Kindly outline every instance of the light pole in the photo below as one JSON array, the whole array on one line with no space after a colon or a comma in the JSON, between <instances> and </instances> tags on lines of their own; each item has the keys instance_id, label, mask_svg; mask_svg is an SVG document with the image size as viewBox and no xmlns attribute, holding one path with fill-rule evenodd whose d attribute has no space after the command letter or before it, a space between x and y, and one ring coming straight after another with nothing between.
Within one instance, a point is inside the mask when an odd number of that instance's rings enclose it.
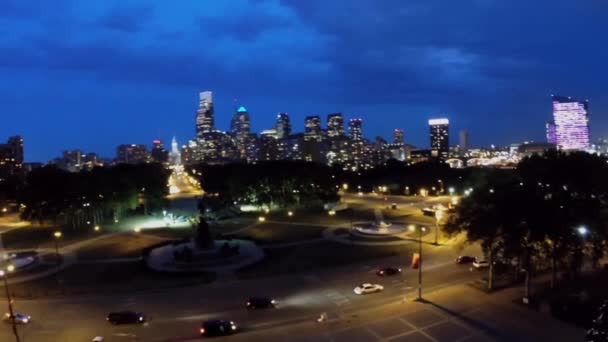
<instances>
[{"instance_id":1,"label":"light pole","mask_svg":"<svg viewBox=\"0 0 608 342\"><path fill-rule=\"evenodd\" d=\"M53 235L54 235L55 250L56 264L57 271L56 272L57 276L56 274L57 283L61 285L61 282L59 276L60 266L60 262L58 248L58 241L62 236L62 232L60 231L55 231Z\"/></svg>"},{"instance_id":2,"label":"light pole","mask_svg":"<svg viewBox=\"0 0 608 342\"><path fill-rule=\"evenodd\" d=\"M6 271L0 269L0 277L2 277L4 282L6 297L8 304L10 319L12 324L12 328L16 342L20 342L20 339L18 333L12 305L12 301L9 288L8 281L8 273L15 271L13 265L9 265Z\"/></svg>"},{"instance_id":3,"label":"light pole","mask_svg":"<svg viewBox=\"0 0 608 342\"><path fill-rule=\"evenodd\" d=\"M422 233L427 230L426 229L425 227L420 227L418 230L419 235L418 244L419 242L418 257L418 295L417 300L420 301L422 300ZM410 224L409 228L411 231L416 230L416 226Z\"/></svg>"},{"instance_id":4,"label":"light pole","mask_svg":"<svg viewBox=\"0 0 608 342\"><path fill-rule=\"evenodd\" d=\"M438 238L439 226L439 222L443 217L443 212L442 210L438 208L435 212L435 216L436 220L435 225L435 233L434 244L437 245L438 245Z\"/></svg>"}]
</instances>

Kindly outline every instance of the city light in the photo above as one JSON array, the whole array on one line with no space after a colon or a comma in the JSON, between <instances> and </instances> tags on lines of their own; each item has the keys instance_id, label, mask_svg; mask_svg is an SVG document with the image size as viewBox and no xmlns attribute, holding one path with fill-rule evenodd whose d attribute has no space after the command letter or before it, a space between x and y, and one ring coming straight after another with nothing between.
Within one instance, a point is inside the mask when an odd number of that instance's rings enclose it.
<instances>
[{"instance_id":1,"label":"city light","mask_svg":"<svg viewBox=\"0 0 608 342\"><path fill-rule=\"evenodd\" d=\"M55 239L56 237L57 239L62 237L62 232L60 231L55 231L53 235L54 235Z\"/></svg>"},{"instance_id":2,"label":"city light","mask_svg":"<svg viewBox=\"0 0 608 342\"><path fill-rule=\"evenodd\" d=\"M585 226L581 226L577 228L577 230L578 234L582 236L586 236L588 232L588 230Z\"/></svg>"},{"instance_id":3,"label":"city light","mask_svg":"<svg viewBox=\"0 0 608 342\"><path fill-rule=\"evenodd\" d=\"M448 190L449 194L452 195L455 191L456 190L452 187L451 186Z\"/></svg>"},{"instance_id":4,"label":"city light","mask_svg":"<svg viewBox=\"0 0 608 342\"><path fill-rule=\"evenodd\" d=\"M287 215L290 217L294 216L293 215L293 212L292 211L288 211Z\"/></svg>"},{"instance_id":5,"label":"city light","mask_svg":"<svg viewBox=\"0 0 608 342\"><path fill-rule=\"evenodd\" d=\"M265 222L266 220L267 219L263 216L259 216L258 219L259 222Z\"/></svg>"}]
</instances>

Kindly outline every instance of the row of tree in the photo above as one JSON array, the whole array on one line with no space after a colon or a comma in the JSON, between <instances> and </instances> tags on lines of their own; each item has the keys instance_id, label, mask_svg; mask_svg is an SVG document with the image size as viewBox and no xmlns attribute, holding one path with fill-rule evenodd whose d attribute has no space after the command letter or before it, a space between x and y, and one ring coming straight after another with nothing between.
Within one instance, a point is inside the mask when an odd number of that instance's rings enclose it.
<instances>
[{"instance_id":1,"label":"row of tree","mask_svg":"<svg viewBox=\"0 0 608 342\"><path fill-rule=\"evenodd\" d=\"M23 219L36 220L42 223L46 221L56 224L74 228L98 224L109 221L116 221L126 214L140 206L147 210L152 210L162 207L168 191L167 186L169 171L159 164L146 164L132 165L123 164L112 167L106 168L95 168L90 171L83 171L76 173L67 172L54 166L47 166L31 171L27 176L23 189L18 195L19 202L25 205L22 215Z\"/></svg>"},{"instance_id":2,"label":"row of tree","mask_svg":"<svg viewBox=\"0 0 608 342\"><path fill-rule=\"evenodd\" d=\"M270 161L250 164L200 165L195 168L196 175L201 175L201 185L207 194L216 194L214 203L209 203L210 209L232 204L249 204L270 209L285 208L319 207L324 203L339 200L336 175L333 169L324 165L304 162L278 161Z\"/></svg>"},{"instance_id":3,"label":"row of tree","mask_svg":"<svg viewBox=\"0 0 608 342\"><path fill-rule=\"evenodd\" d=\"M536 269L551 269L553 287L560 269L576 276L581 267L584 253L590 256L595 266L604 253L607 230L606 222L608 203L608 164L605 158L585 153L570 153L552 152L541 156L533 156L522 161L514 172L493 178L484 184L476 187L470 196L464 198L458 207L455 215L451 217L444 230L450 234L466 233L469 240L481 243L490 265L488 287L492 289L495 262L500 261L516 264L519 269L529 271Z\"/></svg>"}]
</instances>

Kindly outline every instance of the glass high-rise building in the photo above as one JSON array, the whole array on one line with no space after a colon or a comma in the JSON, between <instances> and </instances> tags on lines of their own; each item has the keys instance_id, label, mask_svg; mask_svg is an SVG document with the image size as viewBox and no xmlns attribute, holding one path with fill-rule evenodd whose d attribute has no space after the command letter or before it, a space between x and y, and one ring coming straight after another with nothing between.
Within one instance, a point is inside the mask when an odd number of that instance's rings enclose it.
<instances>
[{"instance_id":1,"label":"glass high-rise building","mask_svg":"<svg viewBox=\"0 0 608 342\"><path fill-rule=\"evenodd\" d=\"M276 121L276 135L278 139L283 139L290 135L291 133L291 128L290 119L287 113L278 113Z\"/></svg>"},{"instance_id":2,"label":"glass high-rise building","mask_svg":"<svg viewBox=\"0 0 608 342\"><path fill-rule=\"evenodd\" d=\"M404 144L404 133L402 129L394 129L393 134L393 144L402 145Z\"/></svg>"},{"instance_id":3,"label":"glass high-rise building","mask_svg":"<svg viewBox=\"0 0 608 342\"><path fill-rule=\"evenodd\" d=\"M329 114L327 117L327 136L331 138L334 137L339 136L343 136L344 134L344 124L343 117L341 113L332 113L334 114Z\"/></svg>"},{"instance_id":4,"label":"glass high-rise building","mask_svg":"<svg viewBox=\"0 0 608 342\"><path fill-rule=\"evenodd\" d=\"M546 135L547 143L557 145L556 128L555 123L552 121L550 121L546 123Z\"/></svg>"},{"instance_id":5,"label":"glass high-rise building","mask_svg":"<svg viewBox=\"0 0 608 342\"><path fill-rule=\"evenodd\" d=\"M435 119L430 119L428 122L430 129L430 134L431 156L436 157L447 158L449 153L449 120L446 118L437 118Z\"/></svg>"},{"instance_id":6,"label":"glass high-rise building","mask_svg":"<svg viewBox=\"0 0 608 342\"><path fill-rule=\"evenodd\" d=\"M196 114L196 134L199 139L203 138L204 133L210 132L214 130L214 115L213 100L213 96L211 91L206 91L199 94L199 107Z\"/></svg>"},{"instance_id":7,"label":"glass high-rise building","mask_svg":"<svg viewBox=\"0 0 608 342\"><path fill-rule=\"evenodd\" d=\"M231 121L230 134L234 140L235 145L237 150L238 158L242 160L247 160L247 152L249 143L250 127L250 118L247 110L244 106L240 106L236 111L233 116Z\"/></svg>"},{"instance_id":8,"label":"glass high-rise building","mask_svg":"<svg viewBox=\"0 0 608 342\"><path fill-rule=\"evenodd\" d=\"M581 101L573 99L570 97L556 96L552 96L553 110L553 114L555 126L555 137L558 148L565 150L586 150L590 148L589 131L588 106L588 101Z\"/></svg>"}]
</instances>

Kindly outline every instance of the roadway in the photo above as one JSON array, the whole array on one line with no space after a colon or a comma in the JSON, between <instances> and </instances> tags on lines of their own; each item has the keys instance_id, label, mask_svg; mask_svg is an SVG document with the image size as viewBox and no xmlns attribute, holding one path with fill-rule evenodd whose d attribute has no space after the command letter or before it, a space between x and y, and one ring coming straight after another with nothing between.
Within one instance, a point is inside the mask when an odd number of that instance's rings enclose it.
<instances>
[{"instance_id":1,"label":"roadway","mask_svg":"<svg viewBox=\"0 0 608 342\"><path fill-rule=\"evenodd\" d=\"M33 317L32 323L19 327L21 342L70 341L90 341L94 335L102 335L109 341L186 341L196 338L200 322L208 319L223 318L235 321L243 331L228 338L237 340L252 337L261 332L267 332L303 322L311 322L322 312L327 312L330 318L342 317L346 312L354 312L415 298L417 289L417 271L407 267L409 261L401 258L387 258L343 267L291 275L249 280L226 280L207 285L180 288L127 295L74 297L33 301L17 300L14 304L16 311L26 313ZM457 252L450 247L424 245L423 289L425 293L471 281L480 275L475 272L470 272L468 266L454 265L453 260ZM110 326L105 320L106 313L120 310L142 311L151 318L144 326ZM272 296L279 301L279 309L260 311L247 311L244 306L248 296ZM355 286L364 282L382 283L385 287L384 292L357 297L352 291ZM377 277L374 272L378 266L401 266L404 270L403 275L384 278ZM7 323L5 328L0 330L0 341L11 341L11 330ZM410 248L417 246L414 242Z\"/></svg>"}]
</instances>

